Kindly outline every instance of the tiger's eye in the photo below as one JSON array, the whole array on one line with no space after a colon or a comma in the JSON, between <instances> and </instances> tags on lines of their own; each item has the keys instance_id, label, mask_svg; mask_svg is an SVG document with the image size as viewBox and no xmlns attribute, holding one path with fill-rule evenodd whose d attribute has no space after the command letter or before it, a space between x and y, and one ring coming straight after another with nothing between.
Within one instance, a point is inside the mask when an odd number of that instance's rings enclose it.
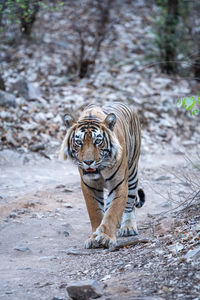
<instances>
[{"instance_id":1,"label":"tiger's eye","mask_svg":"<svg viewBox=\"0 0 200 300\"><path fill-rule=\"evenodd\" d=\"M102 139L96 139L95 142L96 145L98 145L102 143Z\"/></svg>"},{"instance_id":2,"label":"tiger's eye","mask_svg":"<svg viewBox=\"0 0 200 300\"><path fill-rule=\"evenodd\" d=\"M80 140L75 140L76 145L81 146L82 145L82 141Z\"/></svg>"}]
</instances>

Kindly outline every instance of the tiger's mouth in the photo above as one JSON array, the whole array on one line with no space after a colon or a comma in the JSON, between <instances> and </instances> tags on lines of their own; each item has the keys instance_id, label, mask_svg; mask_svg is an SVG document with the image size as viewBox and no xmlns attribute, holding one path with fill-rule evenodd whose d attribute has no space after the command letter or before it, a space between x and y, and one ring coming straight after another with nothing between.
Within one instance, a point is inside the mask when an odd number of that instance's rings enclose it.
<instances>
[{"instance_id":1,"label":"tiger's mouth","mask_svg":"<svg viewBox=\"0 0 200 300\"><path fill-rule=\"evenodd\" d=\"M95 174L99 174L100 172L98 168L92 169L94 168L86 168L88 169L83 169L83 174L86 175L90 175L91 173L91 175Z\"/></svg>"}]
</instances>

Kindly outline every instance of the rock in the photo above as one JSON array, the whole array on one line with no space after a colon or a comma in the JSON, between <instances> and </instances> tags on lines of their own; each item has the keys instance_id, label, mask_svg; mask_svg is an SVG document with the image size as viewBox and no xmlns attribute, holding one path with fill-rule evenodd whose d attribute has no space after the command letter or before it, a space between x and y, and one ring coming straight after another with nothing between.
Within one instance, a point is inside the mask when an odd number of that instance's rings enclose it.
<instances>
[{"instance_id":1,"label":"rock","mask_svg":"<svg viewBox=\"0 0 200 300\"><path fill-rule=\"evenodd\" d=\"M63 231L65 237L68 237L69 236L69 232L67 231Z\"/></svg>"},{"instance_id":2,"label":"rock","mask_svg":"<svg viewBox=\"0 0 200 300\"><path fill-rule=\"evenodd\" d=\"M13 291L6 291L5 293L6 295L10 295L14 293Z\"/></svg>"},{"instance_id":3,"label":"rock","mask_svg":"<svg viewBox=\"0 0 200 300\"><path fill-rule=\"evenodd\" d=\"M173 227L172 219L170 217L168 218L162 219L155 227L155 235L158 236L162 236L172 231Z\"/></svg>"},{"instance_id":4,"label":"rock","mask_svg":"<svg viewBox=\"0 0 200 300\"><path fill-rule=\"evenodd\" d=\"M165 299L158 296L143 296L141 297L136 298L134 299L143 300L163 300Z\"/></svg>"},{"instance_id":5,"label":"rock","mask_svg":"<svg viewBox=\"0 0 200 300\"><path fill-rule=\"evenodd\" d=\"M37 143L39 144L32 145L30 146L30 150L34 152L39 152L37 151L45 150L45 145L41 143Z\"/></svg>"},{"instance_id":6,"label":"rock","mask_svg":"<svg viewBox=\"0 0 200 300\"><path fill-rule=\"evenodd\" d=\"M15 250L23 252L30 251L30 250L31 249L26 246L17 246L13 249Z\"/></svg>"},{"instance_id":7,"label":"rock","mask_svg":"<svg viewBox=\"0 0 200 300\"><path fill-rule=\"evenodd\" d=\"M189 250L185 256L185 257L187 261L188 262L194 260L192 261L199 259L200 257L200 246L198 247L197 247L191 250Z\"/></svg>"},{"instance_id":8,"label":"rock","mask_svg":"<svg viewBox=\"0 0 200 300\"><path fill-rule=\"evenodd\" d=\"M15 96L9 93L5 92L1 90L0 91L0 106L9 107L16 107L16 100Z\"/></svg>"},{"instance_id":9,"label":"rock","mask_svg":"<svg viewBox=\"0 0 200 300\"><path fill-rule=\"evenodd\" d=\"M171 245L170 244L169 248L171 252L175 255L179 254L177 253L183 250L184 248L184 246L182 244L178 243L175 244Z\"/></svg>"},{"instance_id":10,"label":"rock","mask_svg":"<svg viewBox=\"0 0 200 300\"><path fill-rule=\"evenodd\" d=\"M86 281L79 281L72 283L67 286L67 291L70 297L74 300L80 300L94 299L99 297L102 296L103 292L101 285L96 281L94 280L88 280Z\"/></svg>"},{"instance_id":11,"label":"rock","mask_svg":"<svg viewBox=\"0 0 200 300\"><path fill-rule=\"evenodd\" d=\"M41 94L39 88L35 85L27 81L26 78L22 77L22 78L18 80L18 81L14 83L13 88L12 86L13 91L17 92L18 94L27 100L32 100L36 99L41 98Z\"/></svg>"},{"instance_id":12,"label":"rock","mask_svg":"<svg viewBox=\"0 0 200 300\"><path fill-rule=\"evenodd\" d=\"M162 175L154 179L157 181L162 181L171 179L171 177L166 175Z\"/></svg>"},{"instance_id":13,"label":"rock","mask_svg":"<svg viewBox=\"0 0 200 300\"><path fill-rule=\"evenodd\" d=\"M33 118L35 122L41 124L41 125L45 125L47 121L47 119L44 113L40 112L36 114L35 115Z\"/></svg>"},{"instance_id":14,"label":"rock","mask_svg":"<svg viewBox=\"0 0 200 300\"><path fill-rule=\"evenodd\" d=\"M100 280L102 281L106 281L111 278L111 274L110 276L109 274L105 276Z\"/></svg>"},{"instance_id":15,"label":"rock","mask_svg":"<svg viewBox=\"0 0 200 300\"><path fill-rule=\"evenodd\" d=\"M72 208L74 207L70 204L66 204L68 203L62 205L64 206L62 207L67 208Z\"/></svg>"},{"instance_id":16,"label":"rock","mask_svg":"<svg viewBox=\"0 0 200 300\"><path fill-rule=\"evenodd\" d=\"M7 144L8 143L14 146L15 147L19 146L18 145L18 144L14 137L12 132L11 131L10 129L6 134L5 138L6 137Z\"/></svg>"},{"instance_id":17,"label":"rock","mask_svg":"<svg viewBox=\"0 0 200 300\"><path fill-rule=\"evenodd\" d=\"M70 189L66 188L61 192L67 193L71 193L74 192Z\"/></svg>"},{"instance_id":18,"label":"rock","mask_svg":"<svg viewBox=\"0 0 200 300\"><path fill-rule=\"evenodd\" d=\"M11 212L9 216L11 218L17 218L18 216L18 214L13 212Z\"/></svg>"}]
</instances>

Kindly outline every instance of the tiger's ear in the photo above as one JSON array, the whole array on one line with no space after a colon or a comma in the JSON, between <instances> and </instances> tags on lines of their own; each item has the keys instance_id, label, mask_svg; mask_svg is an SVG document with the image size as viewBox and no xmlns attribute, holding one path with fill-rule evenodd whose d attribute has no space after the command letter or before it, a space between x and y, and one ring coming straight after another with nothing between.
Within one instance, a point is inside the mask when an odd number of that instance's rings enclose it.
<instances>
[{"instance_id":1,"label":"tiger's ear","mask_svg":"<svg viewBox=\"0 0 200 300\"><path fill-rule=\"evenodd\" d=\"M73 125L74 122L75 124L75 121L73 117L71 115L67 114L65 115L64 116L64 122L66 127L69 128Z\"/></svg>"},{"instance_id":2,"label":"tiger's ear","mask_svg":"<svg viewBox=\"0 0 200 300\"><path fill-rule=\"evenodd\" d=\"M105 119L104 122L107 127L111 130L113 130L114 126L116 122L116 115L114 113L110 113Z\"/></svg>"}]
</instances>

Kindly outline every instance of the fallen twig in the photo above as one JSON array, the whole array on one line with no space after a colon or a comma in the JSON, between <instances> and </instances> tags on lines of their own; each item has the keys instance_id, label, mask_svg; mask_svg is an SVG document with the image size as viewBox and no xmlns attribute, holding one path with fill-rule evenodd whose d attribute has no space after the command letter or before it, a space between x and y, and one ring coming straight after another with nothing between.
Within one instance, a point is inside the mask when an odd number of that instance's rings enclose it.
<instances>
[{"instance_id":1,"label":"fallen twig","mask_svg":"<svg viewBox=\"0 0 200 300\"><path fill-rule=\"evenodd\" d=\"M151 241L151 239L135 237L133 238L131 238L118 242L117 245L111 248L105 249L100 248L92 249L73 249L61 250L61 252L66 254L69 255L89 255L99 253L103 253L119 251L119 249L126 247L133 246L144 243L150 243Z\"/></svg>"},{"instance_id":2,"label":"fallen twig","mask_svg":"<svg viewBox=\"0 0 200 300\"><path fill-rule=\"evenodd\" d=\"M119 251L119 249L131 246L136 246L134 245L145 243L149 243L153 241L151 239L136 237L132 238L131 238L127 240L125 240L118 242L116 246L112 248L110 248L104 251L111 252Z\"/></svg>"}]
</instances>

